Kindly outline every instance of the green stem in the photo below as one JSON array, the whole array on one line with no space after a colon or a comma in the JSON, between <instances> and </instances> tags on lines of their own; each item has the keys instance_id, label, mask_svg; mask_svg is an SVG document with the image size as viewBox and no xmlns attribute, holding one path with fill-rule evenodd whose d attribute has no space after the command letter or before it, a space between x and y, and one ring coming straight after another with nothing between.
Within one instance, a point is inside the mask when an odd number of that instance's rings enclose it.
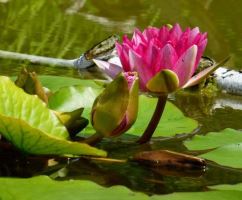
<instances>
[{"instance_id":1,"label":"green stem","mask_svg":"<svg viewBox=\"0 0 242 200\"><path fill-rule=\"evenodd\" d=\"M103 136L101 134L97 133L95 133L95 134L89 137L84 140L80 141L83 143L86 143L90 145L94 145L101 141L103 138Z\"/></svg>"},{"instance_id":2,"label":"green stem","mask_svg":"<svg viewBox=\"0 0 242 200\"><path fill-rule=\"evenodd\" d=\"M148 142L151 138L159 123L161 117L164 110L167 99L167 95L161 95L163 96L159 96L158 99L154 114L153 115L146 129L143 134L139 139L137 142L140 144L142 144Z\"/></svg>"}]
</instances>

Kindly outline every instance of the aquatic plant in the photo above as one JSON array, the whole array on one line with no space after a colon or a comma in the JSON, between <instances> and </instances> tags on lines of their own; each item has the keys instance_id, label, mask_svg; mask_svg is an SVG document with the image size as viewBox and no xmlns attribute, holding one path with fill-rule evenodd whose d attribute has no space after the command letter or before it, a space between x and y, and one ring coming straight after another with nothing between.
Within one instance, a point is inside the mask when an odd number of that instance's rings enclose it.
<instances>
[{"instance_id":1,"label":"aquatic plant","mask_svg":"<svg viewBox=\"0 0 242 200\"><path fill-rule=\"evenodd\" d=\"M138 142L143 143L149 141L159 122L167 99L167 95L181 88L185 88L193 85L194 82L198 82L212 72L210 71L201 71L198 76L193 76L197 68L198 64L207 44L207 33L201 33L198 27L192 29L188 28L183 32L179 24L175 24L173 27L165 26L159 28L153 27L149 27L142 32L137 29L134 32L131 40L125 35L122 43L116 43L116 49L120 60L121 66L116 64L98 60L94 60L99 67L112 78L122 71L127 72L138 72L140 87L141 92L145 92L150 95L158 97L158 103L154 114L146 130Z\"/></svg>"}]
</instances>

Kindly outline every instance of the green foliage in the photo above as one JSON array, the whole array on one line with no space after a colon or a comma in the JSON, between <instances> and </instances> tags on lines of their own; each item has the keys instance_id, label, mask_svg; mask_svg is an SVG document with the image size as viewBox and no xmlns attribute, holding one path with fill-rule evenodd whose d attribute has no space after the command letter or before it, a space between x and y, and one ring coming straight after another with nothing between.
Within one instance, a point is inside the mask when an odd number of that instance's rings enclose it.
<instances>
[{"instance_id":1,"label":"green foliage","mask_svg":"<svg viewBox=\"0 0 242 200\"><path fill-rule=\"evenodd\" d=\"M77 98L78 98L84 95L83 92L91 90L88 88L94 88L91 96L94 97L93 94L97 94L102 89L92 80L84 80L72 78L51 76L40 76L39 78L44 86L52 90L57 91L55 95L49 99L54 102L52 103L56 105L56 107L51 103L50 106L52 108L57 108L57 106L64 109L66 104L70 100L71 104L70 105L71 109L77 109L81 106L81 101L79 100L80 104L76 102ZM189 133L195 129L199 125L195 120L185 117L183 113L175 106L171 103L167 102L163 115L154 135L155 137L162 136L168 136L168 137L176 135L176 134ZM138 115L137 120L128 133L133 135L140 136L144 129L145 125L147 125L154 111L156 104L157 99L148 97L141 95L140 97ZM83 116L89 119L91 110L90 106L93 101L91 97L90 102L85 102L86 107L85 107ZM95 132L89 123L89 125L83 134L89 134ZM71 95L66 99L61 99L61 94L66 95ZM71 90L75 91L72 94ZM79 85L77 86L70 86L72 85ZM86 94L89 95L88 91ZM60 99L60 103L58 102Z\"/></svg>"},{"instance_id":2,"label":"green foliage","mask_svg":"<svg viewBox=\"0 0 242 200\"><path fill-rule=\"evenodd\" d=\"M220 132L215 132L207 133L209 134L203 136L197 135L190 140L185 142L186 147L191 150L212 150L208 152L201 155L199 156L201 157L215 162L221 165L238 168L242 168L242 162L240 158L242 153L242 135L241 131L237 131L232 129L226 129Z\"/></svg>"},{"instance_id":3,"label":"green foliage","mask_svg":"<svg viewBox=\"0 0 242 200\"><path fill-rule=\"evenodd\" d=\"M46 106L37 96L29 95L15 85L9 78L2 76L0 79L0 114L4 117L12 118L21 120L29 124L32 128L38 129L44 132L53 137L60 139L66 139L69 137L68 133L65 128L58 119Z\"/></svg>"},{"instance_id":4,"label":"green foliage","mask_svg":"<svg viewBox=\"0 0 242 200\"><path fill-rule=\"evenodd\" d=\"M197 135L192 138L192 140L188 140L184 142L185 145L188 149L193 150L206 150L215 148L226 145L235 143L239 143L242 142L242 135L241 131L239 131L231 129L227 128L229 129L224 129L223 131L219 132L211 132L205 135Z\"/></svg>"},{"instance_id":5,"label":"green foliage","mask_svg":"<svg viewBox=\"0 0 242 200\"><path fill-rule=\"evenodd\" d=\"M79 86L79 85L84 87L85 86L95 88L99 88L96 83L92 80L86 80L74 78L60 76L42 75L43 76L39 76L39 78L43 85L44 86L51 90L52 92L56 92L62 88L64 87Z\"/></svg>"},{"instance_id":6,"label":"green foliage","mask_svg":"<svg viewBox=\"0 0 242 200\"><path fill-rule=\"evenodd\" d=\"M66 129L53 112L47 108L45 104L36 96L26 94L23 90L19 88L8 78L2 76L0 79L0 130L2 135L13 144L22 151L33 154L50 154L61 155L65 154L84 155L89 155L106 156L105 152L89 146L90 145L67 141L69 135Z\"/></svg>"},{"instance_id":7,"label":"green foliage","mask_svg":"<svg viewBox=\"0 0 242 200\"><path fill-rule=\"evenodd\" d=\"M66 87L62 88L56 92L49 98L49 102L48 106L52 109L57 111L66 112L70 112L79 108L83 108L92 107L92 105L96 97L100 90L95 89L91 87L79 86L69 86L71 87Z\"/></svg>"},{"instance_id":8,"label":"green foliage","mask_svg":"<svg viewBox=\"0 0 242 200\"><path fill-rule=\"evenodd\" d=\"M201 200L219 200L223 199L238 200L242 198L241 185L232 190L231 186L217 186L218 191L200 192L172 193L174 194L148 196L148 195L132 191L123 186L114 186L109 188L105 188L96 184L92 182L83 180L81 181L76 180L68 181L54 181L49 178L45 176L33 177L35 178L26 179L0 178L0 199L5 200L11 200L16 199L21 200L32 199L53 200L57 200L61 199L70 200L82 199L89 200L105 200L114 198L118 200L149 200L188 200L192 199Z\"/></svg>"},{"instance_id":9,"label":"green foliage","mask_svg":"<svg viewBox=\"0 0 242 200\"><path fill-rule=\"evenodd\" d=\"M189 133L194 130L197 126L199 124L195 120L185 117L183 114L176 106L169 102L167 102L166 105L165 109L160 122L153 136L155 137L162 136L166 137L175 136L176 134ZM132 128L127 132L130 134L140 136L142 132L143 132L145 127L148 123L154 111L156 104L157 99L155 98L150 98L142 95L141 97L140 95L139 108L138 117L136 122Z\"/></svg>"},{"instance_id":10,"label":"green foliage","mask_svg":"<svg viewBox=\"0 0 242 200\"><path fill-rule=\"evenodd\" d=\"M222 146L214 150L204 154L200 155L201 157L206 159L211 160L221 165L236 168L242 168L242 161L240 158L242 154L242 143L233 143L235 144L231 144L223 146Z\"/></svg>"},{"instance_id":11,"label":"green foliage","mask_svg":"<svg viewBox=\"0 0 242 200\"><path fill-rule=\"evenodd\" d=\"M183 114L176 106L169 102L167 102L166 105L163 115L159 124L153 136L154 137L159 137L161 136L166 137L170 137L174 136L178 134L186 133L190 133L192 131L197 127L198 123L194 120L184 116ZM148 125L150 119L154 111L156 104L156 98L151 98L141 95L139 101L139 106L138 115L137 119L135 123L127 132L129 134L137 136L141 136L144 130L146 125ZM87 134L94 133L94 131L90 125L85 129L84 133ZM90 109L85 109L83 115L87 117L90 115Z\"/></svg>"}]
</instances>

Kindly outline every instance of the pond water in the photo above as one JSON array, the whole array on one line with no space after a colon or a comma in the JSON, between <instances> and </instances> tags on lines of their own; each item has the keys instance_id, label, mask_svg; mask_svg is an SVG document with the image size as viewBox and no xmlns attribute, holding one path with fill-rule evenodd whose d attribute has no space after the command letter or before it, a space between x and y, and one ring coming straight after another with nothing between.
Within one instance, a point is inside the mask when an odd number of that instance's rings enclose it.
<instances>
[{"instance_id":1,"label":"pond water","mask_svg":"<svg viewBox=\"0 0 242 200\"><path fill-rule=\"evenodd\" d=\"M162 0L134 0L130 1L114 0L56 0L52 1L46 0L0 0L0 49L17 52L70 59L76 58L87 49L112 34L131 34L135 27L142 29L148 26L160 26L167 23L172 24L179 22L183 27L190 26L199 26L203 32L208 32L209 40L205 54L217 60L222 59L227 56L231 56L228 67L238 69L242 69L242 26L238 16L242 16L242 0L233 0L229 1L223 0L174 0L170 1ZM24 157L12 152L0 152L0 176L27 177L42 174L52 175L58 179L89 179L108 186L118 184L125 185L135 190L144 191L148 193L169 193L175 191L191 191L206 190L207 185L242 182L242 171L218 166L210 162L207 171L199 171L194 174L189 172L182 174L167 170L147 169L131 162L129 165L117 164L105 164L83 160L73 161L58 174L54 173L67 164L66 160L59 160L60 164L53 168L46 167L46 158ZM215 98L207 99L205 97L187 96L178 99L174 102L188 115L198 120L201 124L201 133L218 130L228 127L236 129L242 129L241 119L242 115L240 108L241 98L229 95L221 95ZM31 67L39 74L75 77L85 77L85 73L80 74L76 70L33 65ZM114 149L113 157L126 157L137 151L138 147L118 143L112 145L103 143L102 145L110 150ZM0 59L0 74L12 76L17 74L25 63ZM165 142L142 146L143 149L158 148L177 150L178 145L181 151L187 150L177 143ZM221 102L232 101L234 102L235 107L221 107ZM61 173L65 174L68 171L67 175L61 178ZM184 109L183 104L189 105Z\"/></svg>"}]
</instances>

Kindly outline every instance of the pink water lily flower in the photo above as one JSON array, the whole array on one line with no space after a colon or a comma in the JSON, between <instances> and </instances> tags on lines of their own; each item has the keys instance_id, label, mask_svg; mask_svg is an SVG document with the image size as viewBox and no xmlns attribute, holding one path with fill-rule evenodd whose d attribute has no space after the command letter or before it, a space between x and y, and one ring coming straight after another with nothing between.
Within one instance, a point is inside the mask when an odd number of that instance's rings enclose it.
<instances>
[{"instance_id":1,"label":"pink water lily flower","mask_svg":"<svg viewBox=\"0 0 242 200\"><path fill-rule=\"evenodd\" d=\"M200 79L207 75L211 70L202 73L197 76L192 78L207 44L207 33L201 33L198 27L192 29L188 28L183 32L179 24L176 24L171 28L164 26L160 28L149 27L142 32L136 29L131 40L125 35L121 44L116 43L116 48L118 56L121 62L121 66L103 61L95 60L94 61L103 71L113 78L122 71L129 72L137 71L138 72L140 83L140 88L143 92L164 93L169 93L181 88L187 87L192 85Z\"/></svg>"}]
</instances>

